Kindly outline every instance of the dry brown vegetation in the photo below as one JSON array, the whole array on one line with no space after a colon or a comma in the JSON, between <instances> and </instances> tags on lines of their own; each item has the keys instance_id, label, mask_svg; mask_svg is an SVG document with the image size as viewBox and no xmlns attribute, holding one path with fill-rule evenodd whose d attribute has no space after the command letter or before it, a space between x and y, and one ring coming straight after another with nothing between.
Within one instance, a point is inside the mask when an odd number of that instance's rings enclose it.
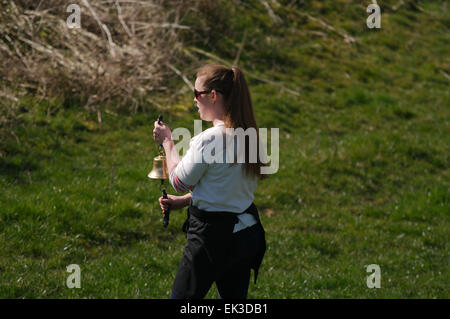
<instances>
[{"instance_id":1,"label":"dry brown vegetation","mask_svg":"<svg viewBox=\"0 0 450 319\"><path fill-rule=\"evenodd\" d=\"M140 99L149 91L166 90L164 80L168 74L175 74L178 69L174 66L182 64L182 48L179 33L189 31L189 27L182 24L183 17L198 6L191 0L158 1L118 0L86 0L74 1L81 9L81 28L68 28L67 20L74 11L66 12L70 2L62 0L47 1L17 0L1 1L0 20L0 56L1 98L6 100L11 112L20 94L26 91L40 97L49 97L57 95L77 100L88 109L99 112L99 105L113 101L116 107L136 111L140 104Z\"/></svg>"}]
</instances>

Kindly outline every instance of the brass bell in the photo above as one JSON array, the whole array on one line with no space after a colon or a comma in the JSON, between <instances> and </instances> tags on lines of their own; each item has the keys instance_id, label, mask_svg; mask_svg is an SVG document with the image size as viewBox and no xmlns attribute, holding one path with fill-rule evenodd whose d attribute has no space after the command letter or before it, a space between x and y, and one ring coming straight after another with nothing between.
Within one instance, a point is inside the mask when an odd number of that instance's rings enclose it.
<instances>
[{"instance_id":1,"label":"brass bell","mask_svg":"<svg viewBox=\"0 0 450 319\"><path fill-rule=\"evenodd\" d=\"M163 180L169 178L168 173L167 164L165 155L160 155L154 158L153 163L153 167L149 174L148 175L149 178L154 179L159 179Z\"/></svg>"},{"instance_id":2,"label":"brass bell","mask_svg":"<svg viewBox=\"0 0 450 319\"><path fill-rule=\"evenodd\" d=\"M153 167L148 176L151 179L157 179L161 180L160 191L165 179L169 179L166 157L164 153L162 145L160 143L159 148L159 155L153 159ZM169 209L164 210L163 227L167 227L169 222L170 210L170 206ZM162 191L163 198L168 198L165 187ZM159 115L158 120L159 125L162 120L162 115Z\"/></svg>"}]
</instances>

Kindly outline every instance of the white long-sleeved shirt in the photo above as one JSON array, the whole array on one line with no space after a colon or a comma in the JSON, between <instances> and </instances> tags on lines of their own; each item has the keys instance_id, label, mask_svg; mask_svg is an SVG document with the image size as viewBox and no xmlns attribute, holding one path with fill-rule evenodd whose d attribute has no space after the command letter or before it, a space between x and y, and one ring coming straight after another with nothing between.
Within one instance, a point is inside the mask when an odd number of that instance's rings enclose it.
<instances>
[{"instance_id":1,"label":"white long-sleeved shirt","mask_svg":"<svg viewBox=\"0 0 450 319\"><path fill-rule=\"evenodd\" d=\"M250 206L254 199L254 192L257 186L257 178L252 176L245 176L243 163L236 163L232 166L226 162L225 133L225 124L219 124L202 132L191 139L189 149L170 175L170 183L177 192L181 192L192 191L192 204L200 209L210 212L219 211L224 211L232 213L241 213ZM238 215L239 222L234 226L234 232L238 231L251 226L257 223L256 219L249 213Z\"/></svg>"}]
</instances>

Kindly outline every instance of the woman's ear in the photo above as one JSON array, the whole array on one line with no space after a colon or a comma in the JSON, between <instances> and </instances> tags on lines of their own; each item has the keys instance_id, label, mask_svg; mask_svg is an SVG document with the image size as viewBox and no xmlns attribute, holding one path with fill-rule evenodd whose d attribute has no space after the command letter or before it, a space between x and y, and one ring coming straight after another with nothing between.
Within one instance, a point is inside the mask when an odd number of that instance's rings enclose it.
<instances>
[{"instance_id":1,"label":"woman's ear","mask_svg":"<svg viewBox=\"0 0 450 319\"><path fill-rule=\"evenodd\" d=\"M211 92L213 94L212 97L213 103L215 104L218 98L216 90L213 89Z\"/></svg>"}]
</instances>

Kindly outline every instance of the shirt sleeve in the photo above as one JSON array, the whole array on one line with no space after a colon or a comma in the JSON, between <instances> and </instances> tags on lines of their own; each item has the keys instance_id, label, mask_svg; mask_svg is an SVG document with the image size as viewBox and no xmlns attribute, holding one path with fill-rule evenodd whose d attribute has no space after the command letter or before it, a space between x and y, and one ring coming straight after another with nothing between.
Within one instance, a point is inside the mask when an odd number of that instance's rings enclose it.
<instances>
[{"instance_id":1,"label":"shirt sleeve","mask_svg":"<svg viewBox=\"0 0 450 319\"><path fill-rule=\"evenodd\" d=\"M200 179L207 170L208 164L203 161L202 155L203 145L201 142L194 138L190 143L190 147L189 148L185 155L173 170L170 174L169 180L171 184L176 191L180 193L193 190Z\"/></svg>"}]
</instances>

